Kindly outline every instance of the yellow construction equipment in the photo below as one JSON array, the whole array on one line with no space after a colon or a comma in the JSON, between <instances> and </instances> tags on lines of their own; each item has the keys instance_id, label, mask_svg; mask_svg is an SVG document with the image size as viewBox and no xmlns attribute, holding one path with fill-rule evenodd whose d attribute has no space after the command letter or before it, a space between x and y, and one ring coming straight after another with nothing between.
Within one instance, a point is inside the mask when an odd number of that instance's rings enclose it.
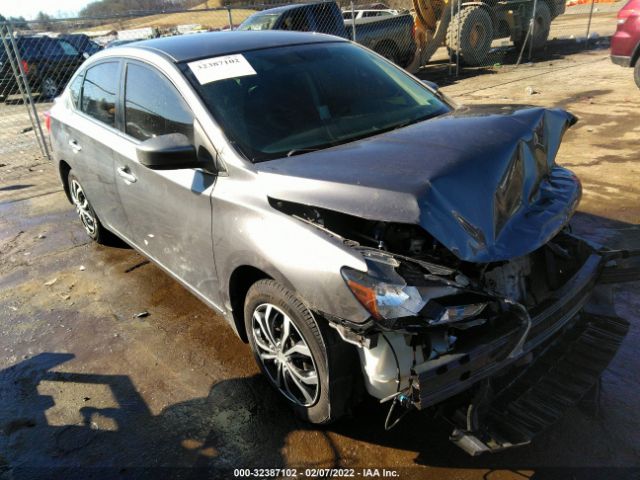
<instances>
[{"instance_id":1,"label":"yellow construction equipment","mask_svg":"<svg viewBox=\"0 0 640 480\"><path fill-rule=\"evenodd\" d=\"M413 0L415 25L415 37L417 48L413 62L406 68L410 71L415 71L427 63L438 48L445 45L453 56L459 58L464 64L474 66L486 64L493 39L497 38L510 37L516 47L520 49L526 44L531 44L533 50L542 47L548 38L551 21L565 11L565 0Z\"/></svg>"}]
</instances>

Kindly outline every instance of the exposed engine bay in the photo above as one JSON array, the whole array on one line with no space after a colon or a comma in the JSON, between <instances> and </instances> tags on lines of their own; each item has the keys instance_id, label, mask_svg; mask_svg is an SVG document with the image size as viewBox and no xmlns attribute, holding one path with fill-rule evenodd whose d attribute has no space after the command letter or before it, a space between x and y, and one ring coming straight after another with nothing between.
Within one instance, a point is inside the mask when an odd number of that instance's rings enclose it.
<instances>
[{"instance_id":1,"label":"exposed engine bay","mask_svg":"<svg viewBox=\"0 0 640 480\"><path fill-rule=\"evenodd\" d=\"M282 201L272 201L273 206L336 237L362 254L369 266L366 273L344 268L343 276L354 295L371 314L371 320L360 326L341 319L327 317L344 340L357 345L364 373L365 386L368 393L384 402L392 402L385 427L392 428L409 408L428 409L439 408L443 400L462 409L457 415L465 427L456 426L457 444L473 455L529 442L529 434L521 434L515 442L512 435L478 434L479 425L464 423L470 418L465 411L477 407L478 392L483 392L484 411L493 400L493 395L486 394L551 347L555 333L578 321L576 314L590 298L602 261L595 246L577 237L566 227L541 247L527 255L509 260L487 263L473 263L460 260L419 226L370 221L344 214ZM606 324L622 335L626 327ZM447 411L455 413L456 407L446 406Z\"/></svg>"},{"instance_id":2,"label":"exposed engine bay","mask_svg":"<svg viewBox=\"0 0 640 480\"><path fill-rule=\"evenodd\" d=\"M509 260L490 263L473 263L460 260L419 226L369 221L343 214L281 201L274 201L274 206L302 220L325 230L332 235L339 236L346 243L360 251L381 277L397 275L398 287L402 283L420 289L431 289L421 296L430 300L425 304L407 302L398 313L404 314L391 318L379 311L379 325L395 331L417 332L442 324L456 323L455 328L460 330L480 326L477 316L481 313L488 319L495 310L491 303L505 301L531 309L543 303L579 269L593 248L570 233L568 228L537 250L528 255ZM461 306L469 308L437 312L438 308ZM438 322L435 317L439 313L445 314ZM474 311L470 305L478 305ZM356 298L362 299L357 292Z\"/></svg>"}]
</instances>

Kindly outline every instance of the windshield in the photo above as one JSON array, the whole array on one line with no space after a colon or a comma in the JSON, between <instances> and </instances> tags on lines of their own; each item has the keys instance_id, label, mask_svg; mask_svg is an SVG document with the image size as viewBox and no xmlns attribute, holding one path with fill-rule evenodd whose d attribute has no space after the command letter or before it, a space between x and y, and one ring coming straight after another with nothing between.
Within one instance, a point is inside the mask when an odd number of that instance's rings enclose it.
<instances>
[{"instance_id":1,"label":"windshield","mask_svg":"<svg viewBox=\"0 0 640 480\"><path fill-rule=\"evenodd\" d=\"M238 28L238 30L268 30L272 29L275 23L279 16L279 14L256 14L258 15L253 15L246 19Z\"/></svg>"},{"instance_id":2,"label":"windshield","mask_svg":"<svg viewBox=\"0 0 640 480\"><path fill-rule=\"evenodd\" d=\"M247 52L242 55L251 67L243 76L219 79L201 85L187 64L181 64L182 69L230 140L249 160L257 162L304 153L353 141L421 121L448 112L451 108L419 82L385 60L362 48L346 42L334 42L265 49Z\"/></svg>"}]
</instances>

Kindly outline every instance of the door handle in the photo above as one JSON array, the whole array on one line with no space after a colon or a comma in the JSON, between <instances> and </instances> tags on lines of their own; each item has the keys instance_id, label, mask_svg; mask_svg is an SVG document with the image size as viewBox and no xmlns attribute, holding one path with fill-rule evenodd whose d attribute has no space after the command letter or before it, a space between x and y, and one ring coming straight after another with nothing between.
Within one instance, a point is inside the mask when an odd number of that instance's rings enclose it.
<instances>
[{"instance_id":1,"label":"door handle","mask_svg":"<svg viewBox=\"0 0 640 480\"><path fill-rule=\"evenodd\" d=\"M128 167L119 167L117 170L119 176L125 180L125 182L129 184L134 183L138 180L137 179L134 175L130 173Z\"/></svg>"},{"instance_id":2,"label":"door handle","mask_svg":"<svg viewBox=\"0 0 640 480\"><path fill-rule=\"evenodd\" d=\"M77 153L81 151L82 149L82 148L78 143L77 141L72 139L68 143L74 153Z\"/></svg>"}]
</instances>

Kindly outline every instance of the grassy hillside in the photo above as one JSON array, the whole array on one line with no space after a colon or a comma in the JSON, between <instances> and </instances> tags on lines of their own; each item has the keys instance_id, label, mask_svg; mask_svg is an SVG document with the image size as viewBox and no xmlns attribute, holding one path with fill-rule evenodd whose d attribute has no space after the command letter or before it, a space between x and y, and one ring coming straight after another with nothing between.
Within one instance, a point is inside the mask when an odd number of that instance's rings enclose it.
<instances>
[{"instance_id":1,"label":"grassy hillside","mask_svg":"<svg viewBox=\"0 0 640 480\"><path fill-rule=\"evenodd\" d=\"M226 10L212 11L197 11L206 8L215 8L221 6L221 0L210 0L198 6L197 6L186 12L165 14L158 14L135 18L124 19L94 27L92 30L96 31L103 30L121 30L148 27L174 27L178 25L191 24L199 24L206 28L223 28L229 25L228 14ZM254 10L244 9L232 9L232 20L234 25L237 25L254 12Z\"/></svg>"}]
</instances>

